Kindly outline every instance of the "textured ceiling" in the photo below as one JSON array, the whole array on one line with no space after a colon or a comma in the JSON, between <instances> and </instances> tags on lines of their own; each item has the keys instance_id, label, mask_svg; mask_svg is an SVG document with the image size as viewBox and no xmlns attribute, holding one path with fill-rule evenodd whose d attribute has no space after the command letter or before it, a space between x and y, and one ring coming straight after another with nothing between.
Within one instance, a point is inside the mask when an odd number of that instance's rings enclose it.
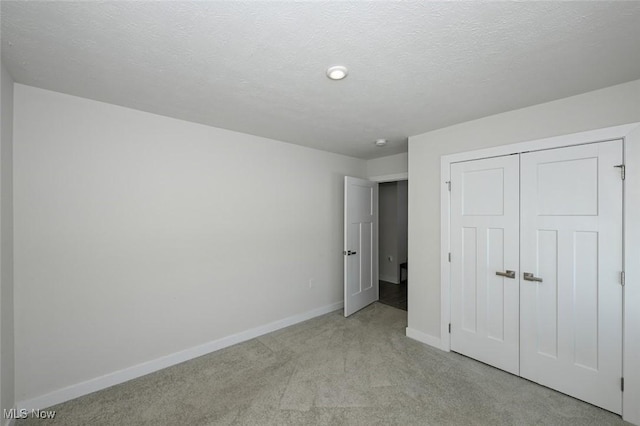
<instances>
[{"instance_id":1,"label":"textured ceiling","mask_svg":"<svg viewBox=\"0 0 640 426\"><path fill-rule=\"evenodd\" d=\"M640 78L640 2L241 2L23 2L1 1L2 60L17 82L165 115L362 158L373 158L407 151L407 137L452 124L576 94ZM344 64L351 70L346 80L335 82L325 78L325 69L331 64ZM386 148L375 148L373 141L379 137L391 140Z\"/></svg>"}]
</instances>

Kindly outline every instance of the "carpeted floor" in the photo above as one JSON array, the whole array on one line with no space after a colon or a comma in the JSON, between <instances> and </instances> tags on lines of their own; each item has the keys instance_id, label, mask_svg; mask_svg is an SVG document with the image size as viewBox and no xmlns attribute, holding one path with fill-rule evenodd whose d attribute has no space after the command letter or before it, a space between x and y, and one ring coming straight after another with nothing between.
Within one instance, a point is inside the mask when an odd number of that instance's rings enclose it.
<instances>
[{"instance_id":1,"label":"carpeted floor","mask_svg":"<svg viewBox=\"0 0 640 426\"><path fill-rule=\"evenodd\" d=\"M431 348L405 337L407 312L376 303L346 319L338 311L60 405L51 408L57 412L54 420L21 420L16 424L81 425L533 425L618 425L625 423L616 415L454 353L447 353Z\"/></svg>"}]
</instances>

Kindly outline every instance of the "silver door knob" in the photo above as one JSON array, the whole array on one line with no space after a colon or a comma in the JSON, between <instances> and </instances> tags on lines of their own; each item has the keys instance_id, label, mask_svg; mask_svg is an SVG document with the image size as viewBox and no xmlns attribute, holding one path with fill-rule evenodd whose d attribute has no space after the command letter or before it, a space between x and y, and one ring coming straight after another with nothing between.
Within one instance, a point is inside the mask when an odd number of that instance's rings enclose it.
<instances>
[{"instance_id":1,"label":"silver door knob","mask_svg":"<svg viewBox=\"0 0 640 426\"><path fill-rule=\"evenodd\" d=\"M538 277L535 277L533 273L530 273L527 272L523 273L523 279L528 281L543 282L543 279Z\"/></svg>"}]
</instances>

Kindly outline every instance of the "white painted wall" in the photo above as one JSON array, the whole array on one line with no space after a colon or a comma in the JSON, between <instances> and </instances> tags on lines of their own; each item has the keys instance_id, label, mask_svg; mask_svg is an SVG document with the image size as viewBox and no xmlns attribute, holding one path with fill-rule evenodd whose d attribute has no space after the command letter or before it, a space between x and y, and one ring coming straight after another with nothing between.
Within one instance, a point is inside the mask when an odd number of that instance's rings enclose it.
<instances>
[{"instance_id":1,"label":"white painted wall","mask_svg":"<svg viewBox=\"0 0 640 426\"><path fill-rule=\"evenodd\" d=\"M13 408L15 404L14 385L14 311L13 296L14 288L13 265L13 138L13 98L14 82L2 63L1 67L0 88L0 218L0 360L0 410Z\"/></svg>"},{"instance_id":2,"label":"white painted wall","mask_svg":"<svg viewBox=\"0 0 640 426\"><path fill-rule=\"evenodd\" d=\"M408 171L408 153L401 153L399 154L368 160L366 166L367 178L382 178L386 177L390 180L397 180L404 177L406 180L406 175Z\"/></svg>"},{"instance_id":3,"label":"white painted wall","mask_svg":"<svg viewBox=\"0 0 640 426\"><path fill-rule=\"evenodd\" d=\"M384 281L399 284L398 269L398 199L397 182L379 183L379 208L378 212L379 222L379 279Z\"/></svg>"},{"instance_id":4,"label":"white painted wall","mask_svg":"<svg viewBox=\"0 0 640 426\"><path fill-rule=\"evenodd\" d=\"M17 84L15 88L15 316L16 338L16 395L21 402L110 373L288 317L338 304L342 302L343 175L366 177L366 161L201 125Z\"/></svg>"}]
</instances>

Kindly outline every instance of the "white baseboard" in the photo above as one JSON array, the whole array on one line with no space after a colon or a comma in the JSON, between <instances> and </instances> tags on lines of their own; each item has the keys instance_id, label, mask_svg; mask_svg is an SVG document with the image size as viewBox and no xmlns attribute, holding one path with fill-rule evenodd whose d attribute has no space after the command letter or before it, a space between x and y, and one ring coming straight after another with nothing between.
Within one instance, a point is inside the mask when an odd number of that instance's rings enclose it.
<instances>
[{"instance_id":1,"label":"white baseboard","mask_svg":"<svg viewBox=\"0 0 640 426\"><path fill-rule=\"evenodd\" d=\"M42 409L104 389L204 355L263 335L281 329L343 308L343 301L289 317L191 348L136 365L60 389L41 396L18 402L16 408L29 410L36 409Z\"/></svg>"},{"instance_id":2,"label":"white baseboard","mask_svg":"<svg viewBox=\"0 0 640 426\"><path fill-rule=\"evenodd\" d=\"M379 280L389 282L395 284L399 284L399 281L397 276L393 276L389 275L390 276L380 274L379 276Z\"/></svg>"},{"instance_id":3,"label":"white baseboard","mask_svg":"<svg viewBox=\"0 0 640 426\"><path fill-rule=\"evenodd\" d=\"M430 346L434 347L443 351L441 338L430 335L408 327L406 329L406 336L413 339Z\"/></svg>"}]
</instances>

